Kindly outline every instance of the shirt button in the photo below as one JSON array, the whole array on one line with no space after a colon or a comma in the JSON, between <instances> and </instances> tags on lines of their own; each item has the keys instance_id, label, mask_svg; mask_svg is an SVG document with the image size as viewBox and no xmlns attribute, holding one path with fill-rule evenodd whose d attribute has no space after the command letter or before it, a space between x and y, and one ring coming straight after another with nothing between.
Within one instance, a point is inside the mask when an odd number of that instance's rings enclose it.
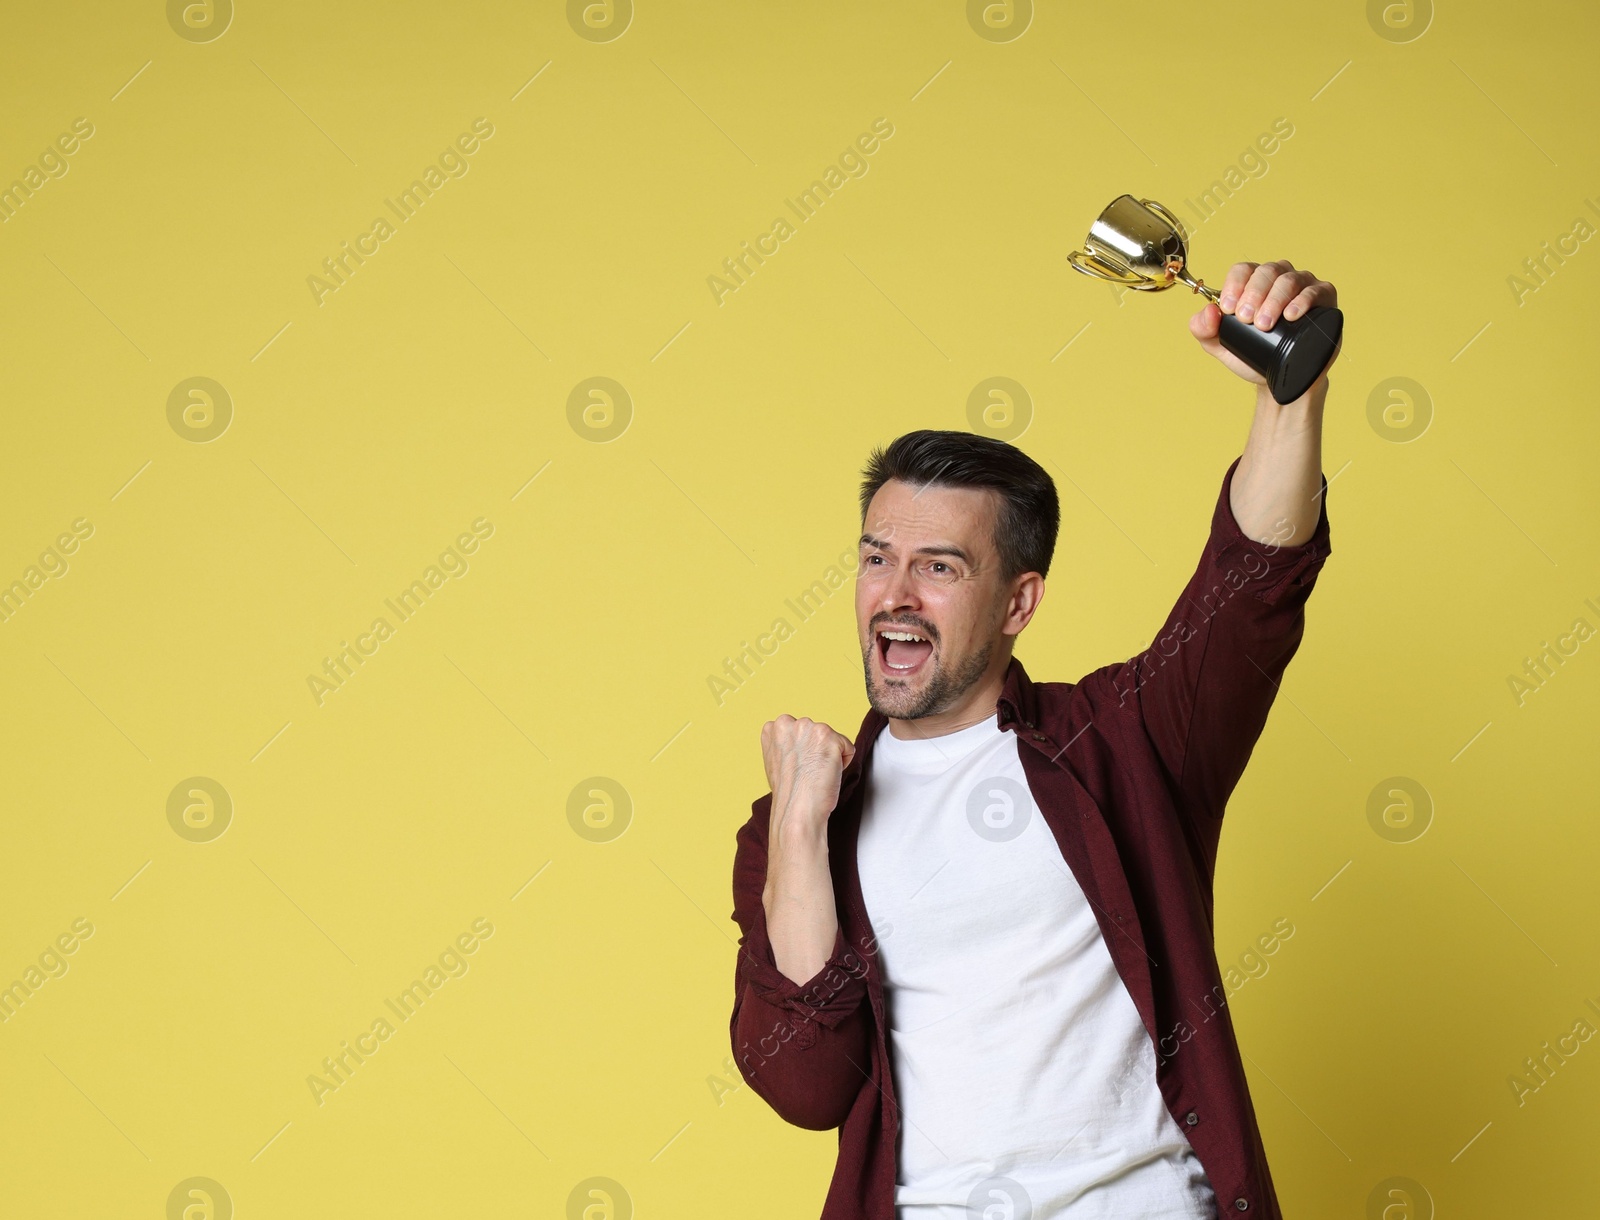
<instances>
[{"instance_id":1,"label":"shirt button","mask_svg":"<svg viewBox=\"0 0 1600 1220\"><path fill-rule=\"evenodd\" d=\"M1186 1114L1185 1119L1186 1125L1193 1126L1199 1122L1198 1117L1195 1111L1191 1110Z\"/></svg>"},{"instance_id":2,"label":"shirt button","mask_svg":"<svg viewBox=\"0 0 1600 1220\"><path fill-rule=\"evenodd\" d=\"M1248 1209L1249 1205L1247 1199L1243 1197L1239 1197L1235 1201L1234 1205L1237 1210L1242 1212Z\"/></svg>"}]
</instances>

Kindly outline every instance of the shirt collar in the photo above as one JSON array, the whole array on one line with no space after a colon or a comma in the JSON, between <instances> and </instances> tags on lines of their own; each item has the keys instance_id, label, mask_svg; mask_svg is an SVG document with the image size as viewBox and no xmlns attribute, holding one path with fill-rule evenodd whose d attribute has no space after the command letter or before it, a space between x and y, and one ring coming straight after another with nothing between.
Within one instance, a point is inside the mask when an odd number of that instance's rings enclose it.
<instances>
[{"instance_id":1,"label":"shirt collar","mask_svg":"<svg viewBox=\"0 0 1600 1220\"><path fill-rule=\"evenodd\" d=\"M999 727L1003 729L1012 728L1019 723L1022 728L1033 729L1038 726L1039 715L1036 690L1020 660L1013 656L1008 667L997 706Z\"/></svg>"}]
</instances>

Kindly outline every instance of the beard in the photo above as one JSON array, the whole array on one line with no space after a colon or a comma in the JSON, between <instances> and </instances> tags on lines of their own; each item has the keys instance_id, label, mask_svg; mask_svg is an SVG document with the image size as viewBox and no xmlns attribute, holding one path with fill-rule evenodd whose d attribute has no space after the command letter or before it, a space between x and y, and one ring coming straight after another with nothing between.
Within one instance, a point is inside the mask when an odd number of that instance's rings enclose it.
<instances>
[{"instance_id":1,"label":"beard","mask_svg":"<svg viewBox=\"0 0 1600 1220\"><path fill-rule=\"evenodd\" d=\"M871 651L879 646L875 638L863 652L866 691L870 706L885 717L904 720L915 720L942 713L955 705L970 688L980 681L987 670L994 643L986 642L980 651L970 654L958 665L947 667L936 653L927 661L934 669L920 695L900 685L880 684L874 681Z\"/></svg>"}]
</instances>

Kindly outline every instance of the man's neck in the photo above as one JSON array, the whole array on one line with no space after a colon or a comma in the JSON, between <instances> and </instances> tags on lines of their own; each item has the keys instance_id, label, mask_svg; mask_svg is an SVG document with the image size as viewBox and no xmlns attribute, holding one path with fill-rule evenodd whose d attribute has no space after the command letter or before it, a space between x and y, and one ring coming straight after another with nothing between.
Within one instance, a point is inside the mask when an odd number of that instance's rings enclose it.
<instances>
[{"instance_id":1,"label":"man's neck","mask_svg":"<svg viewBox=\"0 0 1600 1220\"><path fill-rule=\"evenodd\" d=\"M956 706L935 714L915 719L889 718L889 732L898 739L923 739L944 736L978 724L995 715L1010 657L997 673L988 674L967 692Z\"/></svg>"}]
</instances>

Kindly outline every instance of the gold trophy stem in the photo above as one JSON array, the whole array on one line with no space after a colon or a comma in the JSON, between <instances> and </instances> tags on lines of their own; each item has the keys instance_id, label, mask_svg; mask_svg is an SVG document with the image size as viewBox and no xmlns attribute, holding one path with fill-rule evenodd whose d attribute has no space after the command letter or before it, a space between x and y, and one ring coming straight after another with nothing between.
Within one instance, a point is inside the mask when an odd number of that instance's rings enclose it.
<instances>
[{"instance_id":1,"label":"gold trophy stem","mask_svg":"<svg viewBox=\"0 0 1600 1220\"><path fill-rule=\"evenodd\" d=\"M1168 260L1167 269L1169 276L1190 287L1192 291L1201 295L1211 302L1220 301L1220 292L1205 285L1203 281L1194 277L1187 267L1176 259Z\"/></svg>"}]
</instances>

